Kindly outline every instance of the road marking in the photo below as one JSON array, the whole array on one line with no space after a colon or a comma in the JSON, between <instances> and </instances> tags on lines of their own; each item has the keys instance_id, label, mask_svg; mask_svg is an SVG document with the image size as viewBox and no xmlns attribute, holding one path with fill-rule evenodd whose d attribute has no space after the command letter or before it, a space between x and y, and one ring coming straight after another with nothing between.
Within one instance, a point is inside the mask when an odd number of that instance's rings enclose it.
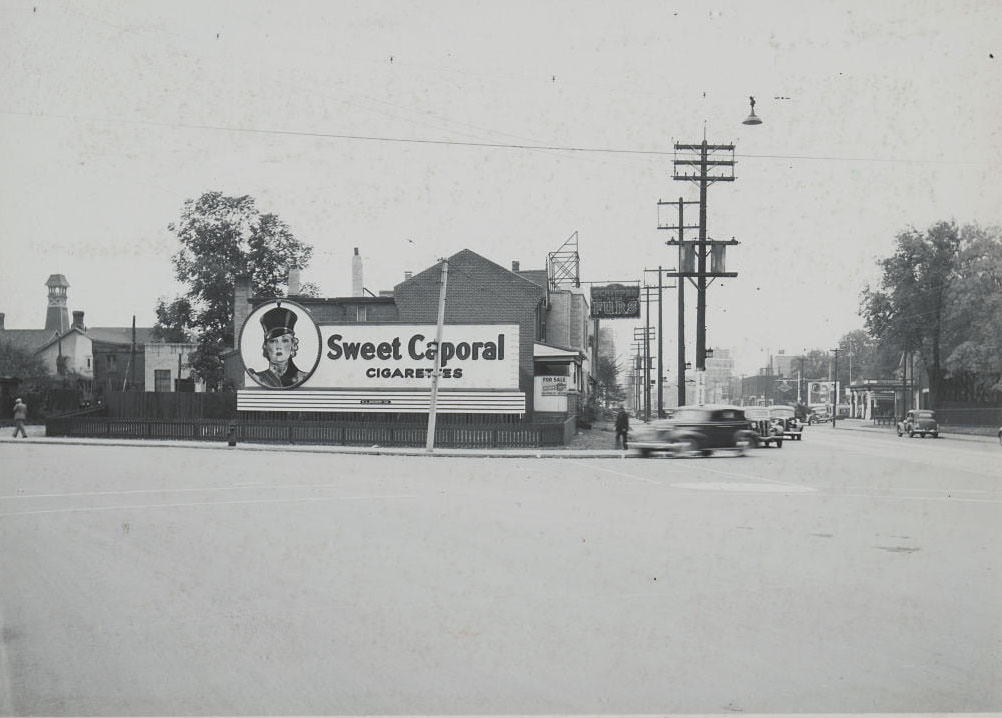
<instances>
[{"instance_id":1,"label":"road marking","mask_svg":"<svg viewBox=\"0 0 1002 718\"><path fill-rule=\"evenodd\" d=\"M761 483L717 482L682 482L668 485L672 488L714 491L739 492L784 493L815 493L817 489L789 484Z\"/></svg>"},{"instance_id":2,"label":"road marking","mask_svg":"<svg viewBox=\"0 0 1002 718\"><path fill-rule=\"evenodd\" d=\"M74 507L68 508L35 510L0 513L0 518L18 516L49 514L73 513L126 510L221 506L228 505L295 503L303 503L333 501L384 500L410 499L417 498L417 495L409 494L405 495L379 495L357 496L311 497L287 499L254 499L223 501L213 501L191 502L160 504L142 504L88 507Z\"/></svg>"},{"instance_id":3,"label":"road marking","mask_svg":"<svg viewBox=\"0 0 1002 718\"><path fill-rule=\"evenodd\" d=\"M0 500L48 498L65 498L99 496L181 493L225 491L234 491L252 489L266 489L270 490L287 489L326 489L343 488L338 484L324 484L306 485L302 484L284 485L239 484L229 486L209 487L200 487L140 489L56 493L42 494L20 494L0 496Z\"/></svg>"},{"instance_id":4,"label":"road marking","mask_svg":"<svg viewBox=\"0 0 1002 718\"><path fill-rule=\"evenodd\" d=\"M598 468L598 470L608 473L639 481L656 485L661 485L661 482L641 476L596 465L574 461L567 462L576 466L583 467L590 469Z\"/></svg>"}]
</instances>

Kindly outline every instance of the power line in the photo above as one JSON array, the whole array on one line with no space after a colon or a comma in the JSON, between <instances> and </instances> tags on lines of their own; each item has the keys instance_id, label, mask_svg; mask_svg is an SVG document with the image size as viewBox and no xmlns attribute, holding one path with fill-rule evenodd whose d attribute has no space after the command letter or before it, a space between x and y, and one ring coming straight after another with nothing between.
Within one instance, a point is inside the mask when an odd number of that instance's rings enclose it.
<instances>
[{"instance_id":1,"label":"power line","mask_svg":"<svg viewBox=\"0 0 1002 718\"><path fill-rule=\"evenodd\" d=\"M446 146L537 151L542 150L581 153L621 154L643 156L675 156L673 151L621 148L519 143L485 142L396 137L381 135L368 135L265 128L239 127L196 123L166 122L44 113L21 112L1 109L0 114L12 116L94 122L104 122L175 129L187 129L323 139ZM757 159L862 162L955 165L980 165L988 162L956 160L864 157L757 154L734 154L738 158Z\"/></svg>"}]
</instances>

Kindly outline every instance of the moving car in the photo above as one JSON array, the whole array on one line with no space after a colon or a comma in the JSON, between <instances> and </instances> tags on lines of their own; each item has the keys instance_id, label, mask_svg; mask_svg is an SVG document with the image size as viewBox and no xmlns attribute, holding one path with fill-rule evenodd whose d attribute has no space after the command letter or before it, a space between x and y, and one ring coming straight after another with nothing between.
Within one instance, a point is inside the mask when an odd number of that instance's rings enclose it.
<instances>
[{"instance_id":1,"label":"moving car","mask_svg":"<svg viewBox=\"0 0 1002 718\"><path fill-rule=\"evenodd\" d=\"M903 419L897 423L897 436L900 437L906 433L911 437L918 433L923 439L928 434L934 438L938 438L939 431L938 424L933 411L929 410L916 410L908 411Z\"/></svg>"},{"instance_id":2,"label":"moving car","mask_svg":"<svg viewBox=\"0 0 1002 718\"><path fill-rule=\"evenodd\" d=\"M774 425L782 427L782 435L789 439L797 440L801 440L803 435L803 424L796 417L796 411L793 406L783 405L774 405L768 407L770 419L773 421Z\"/></svg>"},{"instance_id":3,"label":"moving car","mask_svg":"<svg viewBox=\"0 0 1002 718\"><path fill-rule=\"evenodd\" d=\"M778 448L782 448L782 444L785 437L784 429L779 420L773 420L770 415L770 407L749 406L745 408L745 414L749 421L749 427L753 434L753 444L758 447L774 445Z\"/></svg>"},{"instance_id":4,"label":"moving car","mask_svg":"<svg viewBox=\"0 0 1002 718\"><path fill-rule=\"evenodd\" d=\"M660 420L638 426L631 436L630 448L641 456L648 456L656 451L678 456L707 456L719 450L725 450L742 456L755 440L743 408L729 405L692 405L678 408L671 419Z\"/></svg>"}]
</instances>

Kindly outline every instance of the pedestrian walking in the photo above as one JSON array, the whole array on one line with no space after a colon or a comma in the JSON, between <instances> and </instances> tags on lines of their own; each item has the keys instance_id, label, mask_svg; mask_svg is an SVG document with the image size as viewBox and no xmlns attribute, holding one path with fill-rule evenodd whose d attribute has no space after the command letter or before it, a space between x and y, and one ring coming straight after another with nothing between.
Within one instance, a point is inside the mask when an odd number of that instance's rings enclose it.
<instances>
[{"instance_id":1,"label":"pedestrian walking","mask_svg":"<svg viewBox=\"0 0 1002 718\"><path fill-rule=\"evenodd\" d=\"M622 405L620 405L615 421L616 441L617 448L620 446L620 437L622 441L622 447L625 451L628 447L629 416Z\"/></svg>"},{"instance_id":2,"label":"pedestrian walking","mask_svg":"<svg viewBox=\"0 0 1002 718\"><path fill-rule=\"evenodd\" d=\"M18 437L19 432L23 438L28 438L24 427L24 424L27 419L27 405L23 403L21 398L19 396L16 400L13 411L15 423L14 439Z\"/></svg>"}]
</instances>

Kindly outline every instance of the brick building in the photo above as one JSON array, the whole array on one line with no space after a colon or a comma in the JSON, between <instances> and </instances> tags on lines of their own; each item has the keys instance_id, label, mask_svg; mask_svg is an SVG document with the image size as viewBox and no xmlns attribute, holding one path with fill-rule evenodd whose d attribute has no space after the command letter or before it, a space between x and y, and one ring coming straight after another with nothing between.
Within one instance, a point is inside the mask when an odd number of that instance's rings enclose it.
<instances>
[{"instance_id":1,"label":"brick building","mask_svg":"<svg viewBox=\"0 0 1002 718\"><path fill-rule=\"evenodd\" d=\"M521 271L515 262L510 270L466 248L448 258L444 319L445 326L494 326L517 327L518 342L517 377L507 393L519 392L525 407L517 413L536 419L556 419L578 416L587 400L592 353L587 303L583 294L548 286L545 269ZM408 276L391 292L381 296L359 296L360 282L354 278L361 273L359 262L352 264L354 296L318 299L290 294L289 299L307 310L317 325L370 326L434 326L437 322L442 269L440 264ZM239 348L242 329L254 310L275 298L250 296L248 280L240 280L235 291L234 332L236 347L224 358L227 381L239 389L264 394L249 380ZM248 362L257 358L250 349ZM343 394L354 387L339 387ZM261 328L253 327L255 337ZM535 403L543 404L537 412Z\"/></svg>"}]
</instances>

